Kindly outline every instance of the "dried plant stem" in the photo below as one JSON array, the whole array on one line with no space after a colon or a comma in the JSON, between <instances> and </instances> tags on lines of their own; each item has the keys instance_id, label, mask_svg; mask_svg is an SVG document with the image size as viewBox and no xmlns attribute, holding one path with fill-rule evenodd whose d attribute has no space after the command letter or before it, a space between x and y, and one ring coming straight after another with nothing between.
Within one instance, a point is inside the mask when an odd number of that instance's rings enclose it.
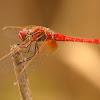
<instances>
[{"instance_id":1,"label":"dried plant stem","mask_svg":"<svg viewBox=\"0 0 100 100\"><path fill-rule=\"evenodd\" d=\"M27 75L25 71L25 69L21 74L20 76L20 73L24 67L23 63L19 64L23 59L21 53L22 52L14 51L14 53L12 55L13 60L14 64L14 68L16 76L18 86L21 98L21 100L32 100L32 96L30 91L29 84L27 77ZM19 47L17 45L13 45L15 46L12 46L11 50L14 50Z\"/></svg>"}]
</instances>

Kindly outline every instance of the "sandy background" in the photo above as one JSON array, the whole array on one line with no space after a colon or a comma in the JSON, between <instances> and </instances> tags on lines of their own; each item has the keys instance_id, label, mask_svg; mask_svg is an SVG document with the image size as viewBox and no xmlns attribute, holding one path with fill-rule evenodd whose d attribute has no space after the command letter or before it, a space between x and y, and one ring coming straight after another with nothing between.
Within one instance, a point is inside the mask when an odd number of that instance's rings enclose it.
<instances>
[{"instance_id":1,"label":"sandy background","mask_svg":"<svg viewBox=\"0 0 100 100\"><path fill-rule=\"evenodd\" d=\"M29 75L30 85L33 97L33 100L100 100L100 49L100 45L98 44L77 43L73 42L58 42L59 46L58 50L52 55L47 57L47 61L42 64L40 64L38 68L30 74ZM62 34L69 36L84 38L100 38L100 1L98 0L0 0L0 28L1 28L5 26L16 26L35 25L39 25L51 28L53 30ZM1 70L0 71L0 99L3 100L20 100L19 91L18 92L18 87L13 85L16 79L13 71L14 70L9 67L10 63L10 60L5 59L3 63L3 64L0 65ZM8 53L10 49L10 45L12 44L22 42L18 39L17 35L18 31L13 30L5 31L0 30L0 57L1 57Z\"/></svg>"}]
</instances>

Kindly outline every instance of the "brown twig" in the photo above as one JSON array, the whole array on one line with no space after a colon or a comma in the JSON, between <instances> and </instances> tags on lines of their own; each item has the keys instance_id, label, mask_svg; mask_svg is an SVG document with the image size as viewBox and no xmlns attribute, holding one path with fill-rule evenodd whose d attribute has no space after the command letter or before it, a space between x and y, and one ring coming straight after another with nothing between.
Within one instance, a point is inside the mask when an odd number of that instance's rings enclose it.
<instances>
[{"instance_id":1,"label":"brown twig","mask_svg":"<svg viewBox=\"0 0 100 100\"><path fill-rule=\"evenodd\" d=\"M29 84L27 77L26 71L24 70L21 74L20 76L20 73L24 67L24 64L23 63L19 64L21 61L22 63L23 58L21 52L16 51L16 48L20 48L16 45L12 46L11 50L15 52L12 54L12 56L14 64L14 68L16 76L18 86L21 98L21 100L32 100L32 96L30 91Z\"/></svg>"}]
</instances>

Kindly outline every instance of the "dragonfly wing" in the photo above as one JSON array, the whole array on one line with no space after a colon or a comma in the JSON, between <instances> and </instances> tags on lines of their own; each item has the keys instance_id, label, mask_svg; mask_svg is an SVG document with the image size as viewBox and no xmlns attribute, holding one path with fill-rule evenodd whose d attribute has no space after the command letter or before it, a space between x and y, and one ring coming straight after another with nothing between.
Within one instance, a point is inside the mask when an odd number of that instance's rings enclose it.
<instances>
[{"instance_id":1,"label":"dragonfly wing","mask_svg":"<svg viewBox=\"0 0 100 100\"><path fill-rule=\"evenodd\" d=\"M25 70L26 70L27 74L31 73L34 69L35 71L35 68L39 68L37 67L41 66L41 63L42 65L45 61L46 60L49 58L47 56L51 54L57 49L58 45L56 42L57 41L52 40L48 40L44 42L39 42L38 44L39 50L37 50L35 56L31 57L33 58L27 62L25 62L25 66L21 73ZM35 53L34 52L34 48L35 49L33 46L33 50L31 52ZM30 57L32 53L29 54L28 52L28 57L30 54ZM34 47L34 44L33 45Z\"/></svg>"},{"instance_id":2,"label":"dragonfly wing","mask_svg":"<svg viewBox=\"0 0 100 100\"><path fill-rule=\"evenodd\" d=\"M0 74L3 73L1 74L11 72L13 69L13 63L11 55L15 52L20 52L21 51L26 47L28 46L26 45L29 45L31 41L26 42L28 43L24 42L18 46L18 48L15 47L18 45L13 45L11 49L13 49L11 52L0 58Z\"/></svg>"},{"instance_id":3,"label":"dragonfly wing","mask_svg":"<svg viewBox=\"0 0 100 100\"><path fill-rule=\"evenodd\" d=\"M25 64L23 71L22 69L21 74L25 69L28 75L30 73L34 70L36 69L34 68L39 68L36 66L41 66L41 64L43 64L45 60L47 60L48 57L46 56L49 55L54 52L50 52L53 51L57 48L57 46L58 46L56 42L54 41L47 41L41 42L43 41L39 42L38 43L38 48L39 48L36 52L36 53L32 58L32 59L27 62L25 62L24 66ZM34 52L35 48L33 47L33 49L30 54L28 53L26 57L30 55L31 56L32 56L31 53L32 55L32 51L34 55ZM56 45L56 47L53 49L54 46L52 45ZM34 47L35 44L33 44ZM52 50L51 48L52 46Z\"/></svg>"},{"instance_id":4,"label":"dragonfly wing","mask_svg":"<svg viewBox=\"0 0 100 100\"><path fill-rule=\"evenodd\" d=\"M0 60L0 74L6 74L13 71L13 65L11 56L12 52L10 53L6 56L1 59Z\"/></svg>"},{"instance_id":5,"label":"dragonfly wing","mask_svg":"<svg viewBox=\"0 0 100 100\"><path fill-rule=\"evenodd\" d=\"M4 30L1 30L0 35L1 36L3 36L3 38L9 41L9 42L15 44L13 43L18 43L19 41L18 34L21 29L15 28L17 29L13 28L8 28Z\"/></svg>"},{"instance_id":6,"label":"dragonfly wing","mask_svg":"<svg viewBox=\"0 0 100 100\"><path fill-rule=\"evenodd\" d=\"M55 40L48 40L48 47L50 48L51 52L57 51L56 50L58 47L58 45Z\"/></svg>"},{"instance_id":7,"label":"dragonfly wing","mask_svg":"<svg viewBox=\"0 0 100 100\"><path fill-rule=\"evenodd\" d=\"M30 25L26 26L23 26L23 28L27 28L30 29L34 27L38 27L35 25Z\"/></svg>"},{"instance_id":8,"label":"dragonfly wing","mask_svg":"<svg viewBox=\"0 0 100 100\"><path fill-rule=\"evenodd\" d=\"M3 30L8 29L24 29L25 28L29 29L37 26L35 25L29 25L27 26L7 26L3 27Z\"/></svg>"},{"instance_id":9,"label":"dragonfly wing","mask_svg":"<svg viewBox=\"0 0 100 100\"><path fill-rule=\"evenodd\" d=\"M1 30L1 34L0 35L1 35L7 38L7 39L11 39L8 41L15 43L15 42L18 43L19 42L19 38L18 37L19 31L23 30L24 28L29 29L31 29L33 31L38 27L34 25L30 25L28 26L6 26L2 29L4 30Z\"/></svg>"}]
</instances>

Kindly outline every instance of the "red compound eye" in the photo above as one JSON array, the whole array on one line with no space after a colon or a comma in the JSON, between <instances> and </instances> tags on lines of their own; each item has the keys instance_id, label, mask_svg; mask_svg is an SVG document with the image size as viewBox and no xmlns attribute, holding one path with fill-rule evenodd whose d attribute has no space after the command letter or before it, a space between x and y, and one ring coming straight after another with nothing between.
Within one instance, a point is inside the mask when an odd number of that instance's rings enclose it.
<instances>
[{"instance_id":1,"label":"red compound eye","mask_svg":"<svg viewBox=\"0 0 100 100\"><path fill-rule=\"evenodd\" d=\"M23 30L19 32L19 37L23 42L25 40L28 33L29 32L25 29L23 29Z\"/></svg>"}]
</instances>

